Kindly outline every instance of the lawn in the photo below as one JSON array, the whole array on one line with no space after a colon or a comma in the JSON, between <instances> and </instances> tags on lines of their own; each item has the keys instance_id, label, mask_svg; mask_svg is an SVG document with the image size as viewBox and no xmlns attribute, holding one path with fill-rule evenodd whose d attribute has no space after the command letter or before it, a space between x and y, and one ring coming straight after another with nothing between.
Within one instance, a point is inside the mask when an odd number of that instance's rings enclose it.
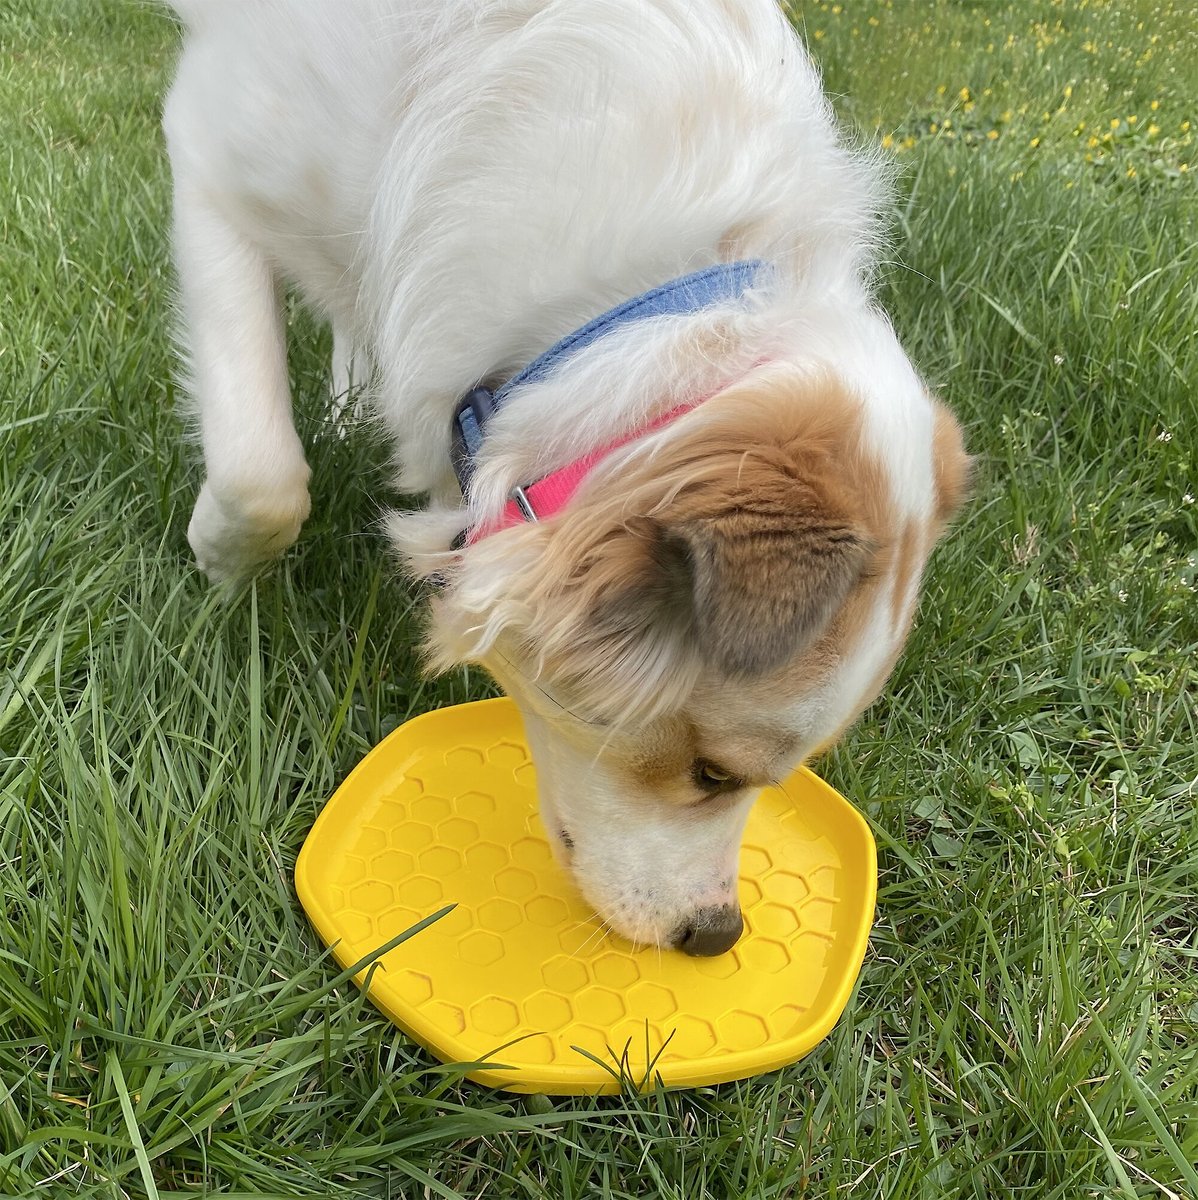
<instances>
[{"instance_id":1,"label":"lawn","mask_svg":"<svg viewBox=\"0 0 1198 1200\"><path fill-rule=\"evenodd\" d=\"M901 195L880 288L915 359L962 418L978 462L975 496L933 562L915 635L884 697L819 769L866 812L878 838L881 872L876 926L858 990L832 1036L799 1065L740 1085L592 1101L509 1098L460 1081L381 1019L324 954L297 905L290 872L321 803L372 743L414 712L488 693L476 673L423 682L414 657L420 602L389 563L373 524L387 472L384 453L360 432L334 437L322 406L329 336L294 311L292 381L314 469L314 517L287 560L232 600L208 589L191 566L183 533L200 472L177 419L168 328L167 173L156 121L178 34L163 10L138 0L0 0L0 748L0 1194L44 1196L707 1197L1183 1197L1198 1200L1198 400L1197 22L1184 0L800 3L793 6L847 125L895 159Z\"/></svg>"}]
</instances>

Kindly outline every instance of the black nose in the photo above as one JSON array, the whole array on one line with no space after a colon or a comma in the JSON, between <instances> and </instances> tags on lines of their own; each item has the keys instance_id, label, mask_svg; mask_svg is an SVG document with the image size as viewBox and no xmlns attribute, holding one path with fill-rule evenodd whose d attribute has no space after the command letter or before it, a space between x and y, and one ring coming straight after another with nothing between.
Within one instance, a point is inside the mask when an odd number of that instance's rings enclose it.
<instances>
[{"instance_id":1,"label":"black nose","mask_svg":"<svg viewBox=\"0 0 1198 1200\"><path fill-rule=\"evenodd\" d=\"M726 952L738 941L743 929L743 921L739 908L733 904L700 909L675 933L674 944L685 953L692 956L714 956Z\"/></svg>"}]
</instances>

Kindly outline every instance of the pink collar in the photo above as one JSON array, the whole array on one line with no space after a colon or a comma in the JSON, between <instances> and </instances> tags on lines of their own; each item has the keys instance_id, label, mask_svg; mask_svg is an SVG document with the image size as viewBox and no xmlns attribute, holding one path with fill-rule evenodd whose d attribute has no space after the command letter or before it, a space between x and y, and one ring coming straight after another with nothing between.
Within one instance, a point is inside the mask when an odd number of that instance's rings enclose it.
<instances>
[{"instance_id":1,"label":"pink collar","mask_svg":"<svg viewBox=\"0 0 1198 1200\"><path fill-rule=\"evenodd\" d=\"M618 450L665 427L712 397L708 396L692 403L678 406L655 420L528 485L514 488L499 517L488 524L476 526L467 532L465 542L469 546L485 537L516 525L549 519L564 509L597 464Z\"/></svg>"}]
</instances>

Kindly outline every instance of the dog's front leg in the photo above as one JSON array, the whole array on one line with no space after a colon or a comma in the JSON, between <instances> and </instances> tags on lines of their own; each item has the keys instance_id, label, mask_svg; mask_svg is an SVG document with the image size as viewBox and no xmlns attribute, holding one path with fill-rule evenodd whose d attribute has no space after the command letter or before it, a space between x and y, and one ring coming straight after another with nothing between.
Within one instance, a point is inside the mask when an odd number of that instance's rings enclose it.
<instances>
[{"instance_id":1,"label":"dog's front leg","mask_svg":"<svg viewBox=\"0 0 1198 1200\"><path fill-rule=\"evenodd\" d=\"M242 576L286 549L296 538L310 508L307 484L310 472L292 418L283 329L274 276L262 252L236 230L202 188L176 180L174 238L180 286L181 331L201 433L206 475L187 533L198 566L214 581Z\"/></svg>"}]
</instances>

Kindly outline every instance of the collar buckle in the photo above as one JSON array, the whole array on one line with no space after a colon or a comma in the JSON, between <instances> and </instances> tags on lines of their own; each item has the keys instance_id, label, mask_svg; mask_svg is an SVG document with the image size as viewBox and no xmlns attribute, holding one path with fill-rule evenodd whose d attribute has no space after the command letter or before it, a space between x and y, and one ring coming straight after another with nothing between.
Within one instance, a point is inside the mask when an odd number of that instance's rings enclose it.
<instances>
[{"instance_id":1,"label":"collar buckle","mask_svg":"<svg viewBox=\"0 0 1198 1200\"><path fill-rule=\"evenodd\" d=\"M523 486L518 485L509 492L509 497L516 506L526 522L538 523L539 519Z\"/></svg>"}]
</instances>

